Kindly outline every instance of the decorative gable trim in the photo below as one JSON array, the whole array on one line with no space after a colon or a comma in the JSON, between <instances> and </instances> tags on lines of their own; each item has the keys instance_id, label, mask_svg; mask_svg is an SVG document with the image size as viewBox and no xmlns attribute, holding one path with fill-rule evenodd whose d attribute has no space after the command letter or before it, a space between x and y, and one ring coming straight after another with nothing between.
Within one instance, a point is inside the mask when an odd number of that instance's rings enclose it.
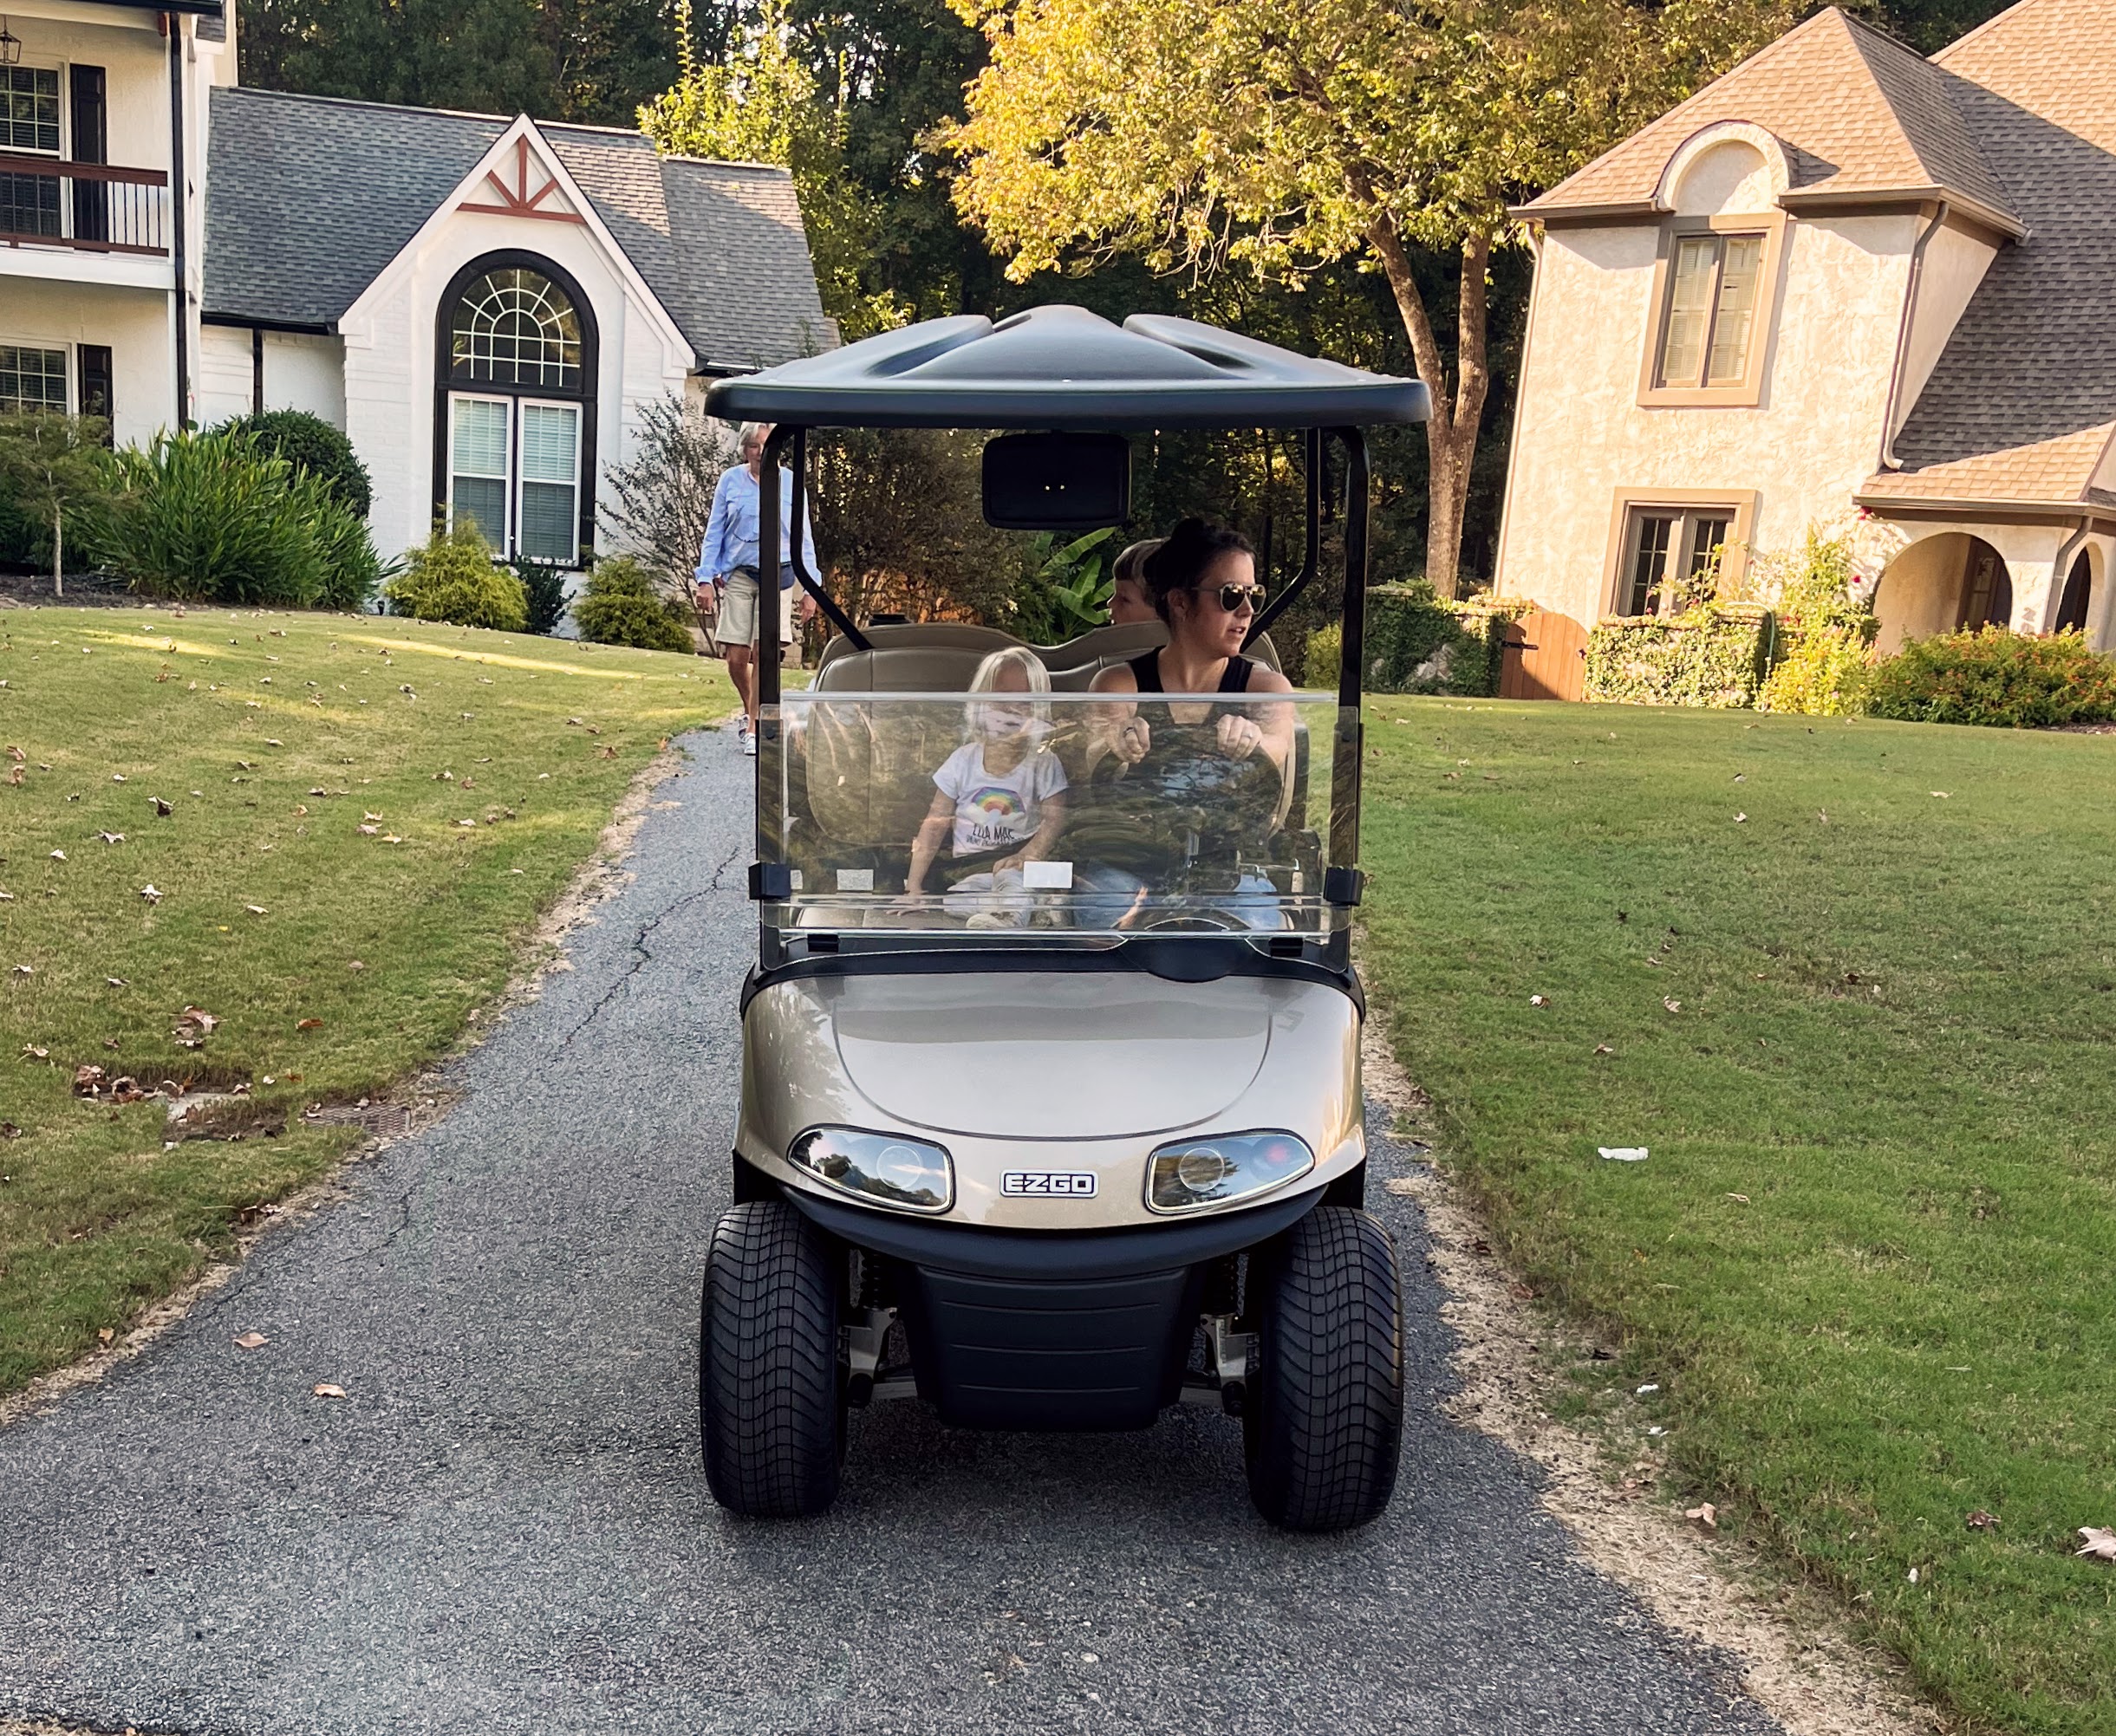
<instances>
[{"instance_id":1,"label":"decorative gable trim","mask_svg":"<svg viewBox=\"0 0 2116 1736\"><path fill-rule=\"evenodd\" d=\"M355 299L338 322L340 330L349 332L366 324L374 302L441 226L463 211L492 214L495 209L479 199L489 184L533 209L501 208L497 214L569 220L592 234L675 361L687 373L696 370L698 355L668 310L530 116L518 118ZM563 212L545 204L554 192L571 209ZM510 166L518 171L515 187L509 190L504 174ZM533 179L538 184L533 196L525 191Z\"/></svg>"},{"instance_id":2,"label":"decorative gable trim","mask_svg":"<svg viewBox=\"0 0 2116 1736\"><path fill-rule=\"evenodd\" d=\"M560 189L557 174L544 172L542 185L532 193L529 192L531 179L531 149L526 133L516 138L513 186L504 181L498 166L487 170L484 181L499 202L477 203L464 199L455 207L461 211L570 223L586 226L586 219L576 209L546 207L544 202Z\"/></svg>"}]
</instances>

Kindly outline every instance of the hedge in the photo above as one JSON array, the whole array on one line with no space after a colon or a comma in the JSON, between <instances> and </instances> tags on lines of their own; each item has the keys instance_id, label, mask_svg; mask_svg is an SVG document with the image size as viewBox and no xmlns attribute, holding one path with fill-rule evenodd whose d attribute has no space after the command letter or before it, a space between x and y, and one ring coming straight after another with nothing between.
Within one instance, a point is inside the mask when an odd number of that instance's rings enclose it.
<instances>
[{"instance_id":1,"label":"hedge","mask_svg":"<svg viewBox=\"0 0 2116 1736\"><path fill-rule=\"evenodd\" d=\"M1774 647L1774 621L1771 610L1751 605L1705 602L1678 616L1607 619L1595 627L1588 641L1584 697L1590 701L1735 709L1754 705Z\"/></svg>"},{"instance_id":2,"label":"hedge","mask_svg":"<svg viewBox=\"0 0 2116 1736\"><path fill-rule=\"evenodd\" d=\"M1480 598L1461 602L1441 600L1428 583L1418 582L1371 587L1368 593L1364 689L1371 692L1488 697L1498 692L1507 627L1530 608L1526 602ZM1309 635L1303 669L1309 686L1336 687L1342 630L1334 623Z\"/></svg>"}]
</instances>

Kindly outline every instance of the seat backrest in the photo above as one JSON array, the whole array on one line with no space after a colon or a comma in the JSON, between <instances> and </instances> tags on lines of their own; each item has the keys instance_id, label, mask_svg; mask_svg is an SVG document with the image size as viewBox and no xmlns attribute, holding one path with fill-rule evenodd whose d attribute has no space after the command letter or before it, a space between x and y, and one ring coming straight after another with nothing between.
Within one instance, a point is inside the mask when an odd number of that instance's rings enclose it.
<instances>
[{"instance_id":1,"label":"seat backrest","mask_svg":"<svg viewBox=\"0 0 2116 1736\"><path fill-rule=\"evenodd\" d=\"M824 648L814 686L818 692L966 692L979 665L990 653L1019 644L1021 640L1001 630L968 623L935 622L871 626L864 630L871 648L862 652L843 635L833 637Z\"/></svg>"}]
</instances>

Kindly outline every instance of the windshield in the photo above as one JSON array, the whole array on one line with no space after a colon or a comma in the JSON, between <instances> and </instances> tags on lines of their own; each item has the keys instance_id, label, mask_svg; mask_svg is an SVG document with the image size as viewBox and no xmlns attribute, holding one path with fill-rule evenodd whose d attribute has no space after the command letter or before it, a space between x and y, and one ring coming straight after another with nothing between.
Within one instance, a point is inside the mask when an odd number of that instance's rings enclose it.
<instances>
[{"instance_id":1,"label":"windshield","mask_svg":"<svg viewBox=\"0 0 2116 1736\"><path fill-rule=\"evenodd\" d=\"M1323 933L1350 914L1325 902L1335 697L1315 693L1179 698L1074 692L957 695L810 692L766 709L759 750L759 855L791 868L791 896L765 904L765 922L803 931L855 930L1058 945L1147 933Z\"/></svg>"}]
</instances>

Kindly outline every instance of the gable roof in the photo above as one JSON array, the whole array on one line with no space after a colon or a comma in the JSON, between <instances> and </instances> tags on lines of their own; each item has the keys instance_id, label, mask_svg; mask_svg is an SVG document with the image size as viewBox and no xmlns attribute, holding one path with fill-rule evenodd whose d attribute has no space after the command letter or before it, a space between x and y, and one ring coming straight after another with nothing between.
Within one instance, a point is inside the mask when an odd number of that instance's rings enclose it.
<instances>
[{"instance_id":1,"label":"gable roof","mask_svg":"<svg viewBox=\"0 0 2116 1736\"><path fill-rule=\"evenodd\" d=\"M235 88L213 90L209 145L204 311L212 318L329 328L513 124L502 118ZM791 176L778 167L663 157L638 133L538 122L537 127L709 371L732 371L770 365L833 345L836 328L823 313Z\"/></svg>"},{"instance_id":2,"label":"gable roof","mask_svg":"<svg viewBox=\"0 0 2116 1736\"><path fill-rule=\"evenodd\" d=\"M1851 198L1941 195L1976 211L2002 231L2019 228L2006 191L1986 161L1956 100L1961 80L1832 6L1814 16L1517 211L1537 220L1616 211L1649 214L1664 168L1683 143L1704 127L1723 121L1748 121L1770 132L1784 144L1793 178L1785 203L1791 206Z\"/></svg>"},{"instance_id":3,"label":"gable roof","mask_svg":"<svg viewBox=\"0 0 2116 1736\"><path fill-rule=\"evenodd\" d=\"M2030 231L2023 243L2001 250L1984 274L1893 445L1902 471L1875 477L1861 493L1877 497L1952 497L1970 479L1983 488L1976 498L2088 503L2116 410L2116 0L2023 0L1935 57L1953 80L1963 114Z\"/></svg>"}]
</instances>

